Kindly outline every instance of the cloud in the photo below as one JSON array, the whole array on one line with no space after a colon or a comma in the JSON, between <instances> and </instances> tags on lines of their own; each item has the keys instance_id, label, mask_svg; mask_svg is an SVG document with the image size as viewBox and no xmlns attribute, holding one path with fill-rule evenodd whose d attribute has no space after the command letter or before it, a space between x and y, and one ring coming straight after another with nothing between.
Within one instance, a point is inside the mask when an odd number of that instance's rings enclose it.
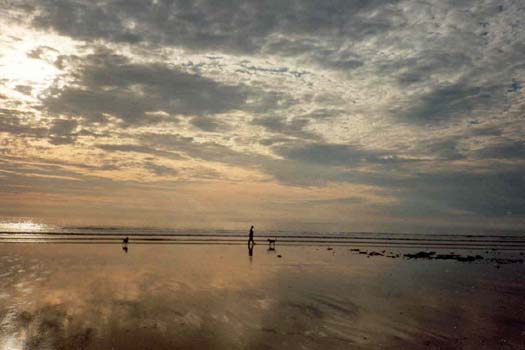
<instances>
[{"instance_id":1,"label":"cloud","mask_svg":"<svg viewBox=\"0 0 525 350\"><path fill-rule=\"evenodd\" d=\"M508 142L503 142L496 144L488 146L476 152L476 156L482 159L525 159L525 141L510 141Z\"/></svg>"},{"instance_id":2,"label":"cloud","mask_svg":"<svg viewBox=\"0 0 525 350\"><path fill-rule=\"evenodd\" d=\"M26 137L41 138L46 136L48 132L47 128L43 126L37 126L28 123L24 123L24 119L26 119L27 114L22 111L14 109L4 108L0 108L0 132L5 132L21 137Z\"/></svg>"},{"instance_id":3,"label":"cloud","mask_svg":"<svg viewBox=\"0 0 525 350\"><path fill-rule=\"evenodd\" d=\"M475 116L477 113L482 112L493 104L500 104L504 90L502 87L486 87L482 88L458 83L458 84L447 85L434 87L431 92L416 98L414 102L409 104L409 109L398 113L398 117L415 124L433 124L442 122L446 122L450 120Z\"/></svg>"},{"instance_id":4,"label":"cloud","mask_svg":"<svg viewBox=\"0 0 525 350\"><path fill-rule=\"evenodd\" d=\"M40 9L44 12L37 15L34 21L37 26L49 27L69 36L89 39L94 38L100 38L127 42L148 41L160 43L187 43L196 47L212 45L218 42L228 42L225 32L237 27L242 15L246 15L247 11L229 12L232 8L225 3L218 6L208 2L203 2L190 5L183 2L161 2L145 4L129 2L111 2L104 4L95 4L87 3L73 4L67 1L58 2L41 2ZM93 18L99 18L104 25L98 26L94 25ZM245 30L258 24L245 21ZM170 33L179 33L179 37L169 37ZM132 22L128 27L126 21ZM145 29L151 29L150 34Z\"/></svg>"},{"instance_id":5,"label":"cloud","mask_svg":"<svg viewBox=\"0 0 525 350\"><path fill-rule=\"evenodd\" d=\"M147 147L151 147L164 150L167 152L175 152L183 154L191 158L212 162L222 163L241 166L254 166L258 164L261 159L267 158L260 155L237 151L227 146L214 142L200 142L191 137L186 137L176 134L155 134L149 133L144 134L139 137L140 142Z\"/></svg>"},{"instance_id":6,"label":"cloud","mask_svg":"<svg viewBox=\"0 0 525 350\"><path fill-rule=\"evenodd\" d=\"M414 84L425 85L436 77L442 76L446 76L460 72L468 71L473 64L471 56L461 48L454 48L451 50L444 47L431 47L414 53L409 57L403 59L388 61L378 66L383 74L393 74L396 78L399 84L406 88Z\"/></svg>"},{"instance_id":7,"label":"cloud","mask_svg":"<svg viewBox=\"0 0 525 350\"><path fill-rule=\"evenodd\" d=\"M418 145L417 150L419 153L439 159L450 160L460 160L466 158L466 157L460 149L459 144L462 138L455 136L451 136L453 137L448 137L443 140L433 140L427 143L422 142L422 143Z\"/></svg>"},{"instance_id":8,"label":"cloud","mask_svg":"<svg viewBox=\"0 0 525 350\"><path fill-rule=\"evenodd\" d=\"M118 118L124 126L157 123L163 120L177 120L169 116L184 115L195 115L200 116L225 112L241 108L245 105L248 89L244 87L227 85L193 74L189 74L172 67L158 63L150 64L132 63L125 57L105 51L82 58L82 62L78 62L81 66L79 77L73 86L58 91L43 101L49 111L56 114L78 116L93 122L104 122L109 115ZM153 113L164 112L165 116Z\"/></svg>"},{"instance_id":9,"label":"cloud","mask_svg":"<svg viewBox=\"0 0 525 350\"><path fill-rule=\"evenodd\" d=\"M189 4L184 1L160 1L148 3L113 1L102 3L55 1L46 1L33 2L33 24L39 28L52 29L63 35L87 41L103 40L116 43L139 44L156 47L163 46L175 46L197 51L219 51L236 54L254 54L263 50L267 53L304 56L307 61L336 69L350 70L360 66L362 62L353 55L338 50L333 46L339 46L349 38L360 40L384 32L390 28L396 14L379 1L336 1L328 3L320 1L288 1L283 3L274 1L232 2L201 1ZM287 35L298 38L295 52L289 38L285 43L276 38ZM303 42L311 43L304 46Z\"/></svg>"},{"instance_id":10,"label":"cloud","mask_svg":"<svg viewBox=\"0 0 525 350\"><path fill-rule=\"evenodd\" d=\"M51 47L47 46L40 46L32 50L27 53L27 56L34 59L41 59L49 61L54 62L53 57L59 54L59 51Z\"/></svg>"},{"instance_id":11,"label":"cloud","mask_svg":"<svg viewBox=\"0 0 525 350\"><path fill-rule=\"evenodd\" d=\"M177 170L173 168L164 166L149 162L150 163L146 163L145 168L153 172L155 175L160 176L173 176L178 174Z\"/></svg>"},{"instance_id":12,"label":"cloud","mask_svg":"<svg viewBox=\"0 0 525 350\"><path fill-rule=\"evenodd\" d=\"M226 129L225 125L221 124L217 119L211 117L203 116L201 117L196 117L191 119L190 123L194 126L203 131L210 132L220 131L224 131L224 129Z\"/></svg>"},{"instance_id":13,"label":"cloud","mask_svg":"<svg viewBox=\"0 0 525 350\"><path fill-rule=\"evenodd\" d=\"M398 1L210 1L78 1L24 0L2 7L0 54L0 133L0 151L3 156L19 156L28 164L11 167L2 163L8 183L31 187L30 176L38 176L34 186L51 191L52 176L72 178L67 188L72 191L112 177L109 187L133 183L179 183L195 178L205 181L227 181L273 183L293 192L311 187L324 192L329 186L367 187L367 194L341 194L341 202L372 209L367 196L384 196L389 203L373 207L376 213L405 218L436 215L462 217L520 217L522 183L518 174L523 166L524 57L522 9L511 1L500 11L495 0L481 4ZM336 201L322 205L341 205Z\"/></svg>"},{"instance_id":14,"label":"cloud","mask_svg":"<svg viewBox=\"0 0 525 350\"><path fill-rule=\"evenodd\" d=\"M308 200L303 201L311 205L332 205L336 204L347 205L358 204L366 202L363 198L357 197L340 197L342 198L326 199Z\"/></svg>"},{"instance_id":15,"label":"cloud","mask_svg":"<svg viewBox=\"0 0 525 350\"><path fill-rule=\"evenodd\" d=\"M469 136L501 136L503 132L502 131L500 127L480 127L472 129L466 131L466 135Z\"/></svg>"},{"instance_id":16,"label":"cloud","mask_svg":"<svg viewBox=\"0 0 525 350\"><path fill-rule=\"evenodd\" d=\"M410 160L401 159L395 155L376 151L366 150L359 146L344 144L313 143L298 145L280 145L274 147L274 151L279 155L287 159L322 165L339 166L350 166L361 163L376 163L383 164L403 162L407 162Z\"/></svg>"},{"instance_id":17,"label":"cloud","mask_svg":"<svg viewBox=\"0 0 525 350\"><path fill-rule=\"evenodd\" d=\"M74 142L76 136L73 132L77 128L78 124L77 120L71 119L54 119L48 132L51 143L56 145L65 144L69 144Z\"/></svg>"},{"instance_id":18,"label":"cloud","mask_svg":"<svg viewBox=\"0 0 525 350\"><path fill-rule=\"evenodd\" d=\"M33 89L31 86L25 85L17 85L15 88L15 90L23 94L27 95L31 95L31 93Z\"/></svg>"},{"instance_id":19,"label":"cloud","mask_svg":"<svg viewBox=\"0 0 525 350\"><path fill-rule=\"evenodd\" d=\"M311 139L315 140L321 138L313 132L306 130L310 120L306 118L295 118L289 121L283 120L283 117L261 117L253 120L252 124L263 127L274 134L277 134L289 136L296 137L302 140L306 140Z\"/></svg>"},{"instance_id":20,"label":"cloud","mask_svg":"<svg viewBox=\"0 0 525 350\"><path fill-rule=\"evenodd\" d=\"M525 216L524 206L525 202L525 179L522 171L516 170L494 171L490 173L451 172L420 175L406 184L406 188L411 190L405 192L405 206L415 199L424 200L439 206L442 212L451 212L455 210L466 211L472 214L487 217L516 216L521 217ZM430 216L433 211L429 211Z\"/></svg>"},{"instance_id":21,"label":"cloud","mask_svg":"<svg viewBox=\"0 0 525 350\"><path fill-rule=\"evenodd\" d=\"M180 160L185 158L176 152L160 150L145 146L132 144L97 144L96 147L103 150L110 152L136 153L140 153L169 159Z\"/></svg>"},{"instance_id":22,"label":"cloud","mask_svg":"<svg viewBox=\"0 0 525 350\"><path fill-rule=\"evenodd\" d=\"M439 217L469 215L487 218L503 217L507 216L524 217L525 213L524 209L525 180L522 169L514 169L510 168L483 172L474 172L466 170L444 170L432 172L369 172L357 171L341 173L340 177L352 183L375 186L379 194L397 199L395 202L378 207L383 214L391 214L395 216L416 216Z\"/></svg>"}]
</instances>

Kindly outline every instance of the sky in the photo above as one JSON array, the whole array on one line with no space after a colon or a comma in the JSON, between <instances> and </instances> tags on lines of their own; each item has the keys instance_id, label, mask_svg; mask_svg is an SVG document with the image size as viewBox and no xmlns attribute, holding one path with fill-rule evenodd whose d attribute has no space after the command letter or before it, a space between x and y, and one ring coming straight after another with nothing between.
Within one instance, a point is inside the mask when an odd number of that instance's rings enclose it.
<instances>
[{"instance_id":1,"label":"sky","mask_svg":"<svg viewBox=\"0 0 525 350\"><path fill-rule=\"evenodd\" d=\"M227 228L295 229L325 231L467 232L524 230L525 226L525 6L522 1L473 1L255 0L251 1L183 0L107 0L103 1L57 0L0 1L0 216L7 220L26 220L63 225Z\"/></svg>"}]
</instances>

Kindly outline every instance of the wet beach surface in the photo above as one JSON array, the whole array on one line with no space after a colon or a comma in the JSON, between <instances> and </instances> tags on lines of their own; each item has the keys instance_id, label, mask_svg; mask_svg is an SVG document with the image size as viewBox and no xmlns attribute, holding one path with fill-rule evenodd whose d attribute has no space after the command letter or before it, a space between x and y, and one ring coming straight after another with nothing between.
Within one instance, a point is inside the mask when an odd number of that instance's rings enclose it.
<instances>
[{"instance_id":1,"label":"wet beach surface","mask_svg":"<svg viewBox=\"0 0 525 350\"><path fill-rule=\"evenodd\" d=\"M525 267L521 250L474 250L428 249L323 245L288 246L277 243L276 251L268 251L266 244L257 244L250 258L246 245L130 244L126 253L118 244L30 244L0 244L0 349L282 349L525 349Z\"/></svg>"}]
</instances>

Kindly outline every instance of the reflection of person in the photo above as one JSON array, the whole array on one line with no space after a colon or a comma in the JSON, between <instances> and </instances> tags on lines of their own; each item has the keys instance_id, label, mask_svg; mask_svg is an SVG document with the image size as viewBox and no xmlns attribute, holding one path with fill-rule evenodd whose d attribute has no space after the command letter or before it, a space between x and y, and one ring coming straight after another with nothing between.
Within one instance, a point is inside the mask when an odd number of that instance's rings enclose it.
<instances>
[{"instance_id":1,"label":"reflection of person","mask_svg":"<svg viewBox=\"0 0 525 350\"><path fill-rule=\"evenodd\" d=\"M254 239L254 226L252 225L250 229L249 236L248 244L255 244Z\"/></svg>"}]
</instances>

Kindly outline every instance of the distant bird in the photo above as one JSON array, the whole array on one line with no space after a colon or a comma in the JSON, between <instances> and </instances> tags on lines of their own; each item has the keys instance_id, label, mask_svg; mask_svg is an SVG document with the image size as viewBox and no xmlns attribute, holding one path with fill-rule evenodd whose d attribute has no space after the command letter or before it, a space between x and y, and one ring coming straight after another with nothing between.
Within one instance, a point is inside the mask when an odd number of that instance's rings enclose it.
<instances>
[{"instance_id":1,"label":"distant bird","mask_svg":"<svg viewBox=\"0 0 525 350\"><path fill-rule=\"evenodd\" d=\"M128 244L129 240L129 238L127 237L125 237L122 242L124 244Z\"/></svg>"}]
</instances>

